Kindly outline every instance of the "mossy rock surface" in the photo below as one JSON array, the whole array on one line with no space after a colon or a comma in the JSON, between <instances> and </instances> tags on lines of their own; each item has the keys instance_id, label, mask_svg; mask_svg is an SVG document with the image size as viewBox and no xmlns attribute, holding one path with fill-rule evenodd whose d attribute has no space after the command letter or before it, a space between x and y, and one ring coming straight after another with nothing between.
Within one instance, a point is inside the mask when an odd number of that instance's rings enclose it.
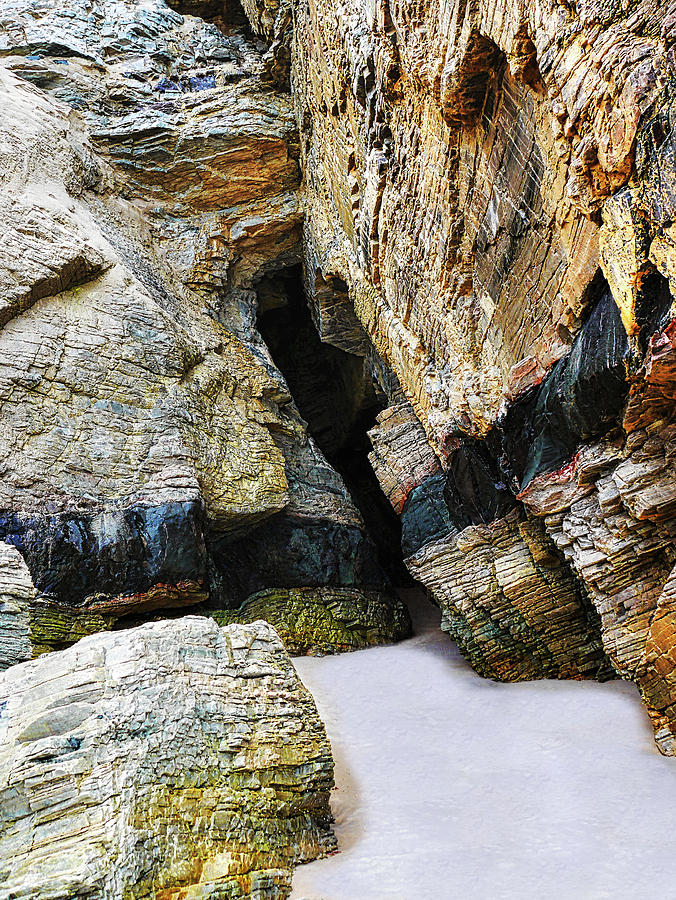
<instances>
[{"instance_id":1,"label":"mossy rock surface","mask_svg":"<svg viewBox=\"0 0 676 900\"><path fill-rule=\"evenodd\" d=\"M360 649L401 640L411 635L411 623L407 608L399 599L380 593L346 589L322 588L265 589L252 595L235 610L221 610L211 613L219 624L241 623L246 624L259 620L267 621L275 628L290 653L317 655Z\"/></svg>"},{"instance_id":2,"label":"mossy rock surface","mask_svg":"<svg viewBox=\"0 0 676 900\"><path fill-rule=\"evenodd\" d=\"M73 644L82 638L97 632L110 630L115 620L110 616L105 616L91 611L59 606L48 601L36 602L29 609L29 622L30 638L33 656L38 656L46 652L62 649Z\"/></svg>"}]
</instances>

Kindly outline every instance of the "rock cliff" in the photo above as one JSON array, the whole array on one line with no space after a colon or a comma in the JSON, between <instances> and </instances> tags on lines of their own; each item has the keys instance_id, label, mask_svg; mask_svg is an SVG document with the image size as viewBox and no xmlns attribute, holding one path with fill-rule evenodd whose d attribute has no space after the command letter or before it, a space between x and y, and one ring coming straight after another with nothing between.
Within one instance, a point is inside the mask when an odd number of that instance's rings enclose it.
<instances>
[{"instance_id":1,"label":"rock cliff","mask_svg":"<svg viewBox=\"0 0 676 900\"><path fill-rule=\"evenodd\" d=\"M288 897L292 866L333 849L328 801L333 769L329 745L312 699L302 685L276 633L264 623L220 629L212 620L189 616L177 622L155 623L113 634L90 636L71 648L11 668L0 677L0 898L71 898Z\"/></svg>"},{"instance_id":2,"label":"rock cliff","mask_svg":"<svg viewBox=\"0 0 676 900\"><path fill-rule=\"evenodd\" d=\"M59 4L0 4L2 195L0 211L3 223L0 376L0 540L19 551L28 569L9 593L23 592L23 636L9 654L25 653L25 622L32 654L67 645L85 634L182 606L226 613L262 592L298 590L310 612L346 593L356 634L367 630L375 642L404 636L411 627L344 482L314 441L256 325L259 318L291 301L301 254L302 197L299 188L298 137L290 93L275 85L265 44L254 38L241 11L175 10L160 0L144 4L123 0L63 10ZM377 402L365 357L340 354L355 363L344 406L358 415L367 387ZM295 649L315 647L321 611L307 640L298 630ZM17 633L16 600L0 608Z\"/></svg>"},{"instance_id":3,"label":"rock cliff","mask_svg":"<svg viewBox=\"0 0 676 900\"><path fill-rule=\"evenodd\" d=\"M409 632L408 614L394 593L402 559L441 607L445 626L478 671L494 679L626 677L638 683L664 753L676 751L675 488L676 334L672 311L676 271L675 4L670 2L462 0L225 0L83 0L66 10L55 1L0 2L0 221L0 666L8 666L91 634L189 610L206 613L222 623L268 618L294 651L331 651L398 639Z\"/></svg>"},{"instance_id":4,"label":"rock cliff","mask_svg":"<svg viewBox=\"0 0 676 900\"><path fill-rule=\"evenodd\" d=\"M676 754L676 120L676 0L473 0L75 0L0 0L0 669L1 897L34 896L46 872L55 897L287 896L292 865L330 849L327 797L333 769L321 724L268 620L292 652L336 652L403 638L411 624L395 588L411 575L430 590L446 628L478 673L498 680L625 677L639 685L662 753Z\"/></svg>"},{"instance_id":5,"label":"rock cliff","mask_svg":"<svg viewBox=\"0 0 676 900\"><path fill-rule=\"evenodd\" d=\"M245 0L253 27L274 47L287 46L306 207L303 250L307 294L323 340L352 339L353 314L397 380L397 389L371 429L373 467L402 524L403 549L410 571L430 589L442 609L444 623L478 671L495 678L622 676L639 684L663 752L674 753L674 613L672 605L673 531L673 329L675 161L674 118L676 7L672 2L499 2L341 0L329 6L309 0Z\"/></svg>"}]
</instances>

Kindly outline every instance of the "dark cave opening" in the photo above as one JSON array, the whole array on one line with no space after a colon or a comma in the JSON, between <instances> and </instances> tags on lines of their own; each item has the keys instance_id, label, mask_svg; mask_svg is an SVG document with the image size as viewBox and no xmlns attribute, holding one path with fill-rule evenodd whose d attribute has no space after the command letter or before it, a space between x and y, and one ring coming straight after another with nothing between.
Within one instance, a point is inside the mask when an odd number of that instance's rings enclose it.
<instances>
[{"instance_id":1,"label":"dark cave opening","mask_svg":"<svg viewBox=\"0 0 676 900\"><path fill-rule=\"evenodd\" d=\"M383 362L338 348L321 340L314 324L304 289L301 266L283 271L278 278L286 303L259 310L258 328L271 353L273 360L284 376L300 413L308 426L308 431L328 461L341 475L376 547L380 564L395 585L409 586L413 581L403 563L401 544L401 523L382 491L368 459L371 445L367 432L376 424L376 415L388 405L388 398L379 385L375 366Z\"/></svg>"},{"instance_id":2,"label":"dark cave opening","mask_svg":"<svg viewBox=\"0 0 676 900\"><path fill-rule=\"evenodd\" d=\"M587 312L569 352L556 363L539 386L515 403L500 424L498 430L502 436L502 448L507 464L506 479L523 489L538 475L554 471L571 460L583 442L609 433L617 426L628 391L627 373L631 355L628 339L619 310L606 279L599 270L588 289Z\"/></svg>"},{"instance_id":3,"label":"dark cave opening","mask_svg":"<svg viewBox=\"0 0 676 900\"><path fill-rule=\"evenodd\" d=\"M647 351L650 338L655 333L660 331L668 324L672 305L672 297L668 280L655 268L644 275L641 281L637 299L635 314L636 320L640 328L639 339L639 347L642 354Z\"/></svg>"},{"instance_id":4,"label":"dark cave opening","mask_svg":"<svg viewBox=\"0 0 676 900\"><path fill-rule=\"evenodd\" d=\"M256 39L240 0L190 0L166 0L169 6L184 15L196 16L214 24L227 34L240 33L250 39Z\"/></svg>"}]
</instances>

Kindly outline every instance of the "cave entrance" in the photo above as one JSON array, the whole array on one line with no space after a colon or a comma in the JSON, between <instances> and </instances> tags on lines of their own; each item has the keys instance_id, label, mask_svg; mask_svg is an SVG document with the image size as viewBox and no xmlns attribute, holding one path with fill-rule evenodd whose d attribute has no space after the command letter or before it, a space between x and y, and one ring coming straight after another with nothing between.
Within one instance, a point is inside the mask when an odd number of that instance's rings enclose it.
<instances>
[{"instance_id":1,"label":"cave entrance","mask_svg":"<svg viewBox=\"0 0 676 900\"><path fill-rule=\"evenodd\" d=\"M250 40L256 40L255 36L240 0L189 0L166 0L169 6L183 15L192 15L214 24L225 34L240 34Z\"/></svg>"},{"instance_id":2,"label":"cave entrance","mask_svg":"<svg viewBox=\"0 0 676 900\"><path fill-rule=\"evenodd\" d=\"M396 587L413 583L402 559L400 522L383 493L368 459L371 445L367 432L376 424L376 415L389 404L388 397L379 377L385 367L372 349L363 355L347 351L322 341L313 320L304 289L301 266L285 270L269 282L259 286L258 328L276 365L285 377L291 394L314 440L328 461L341 475L377 549L380 563Z\"/></svg>"}]
</instances>

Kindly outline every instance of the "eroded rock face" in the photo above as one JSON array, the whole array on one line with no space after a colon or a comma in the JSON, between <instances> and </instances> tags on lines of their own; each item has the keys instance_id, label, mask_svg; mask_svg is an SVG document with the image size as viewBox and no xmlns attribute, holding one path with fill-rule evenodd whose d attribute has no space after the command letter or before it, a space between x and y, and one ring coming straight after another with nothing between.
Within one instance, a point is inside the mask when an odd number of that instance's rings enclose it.
<instances>
[{"instance_id":1,"label":"eroded rock face","mask_svg":"<svg viewBox=\"0 0 676 900\"><path fill-rule=\"evenodd\" d=\"M333 341L340 321L326 299L324 285L341 284L365 332L396 375L400 390L371 432L373 468L402 523L403 550L412 573L429 587L444 613L444 621L479 672L498 678L607 676L613 671L638 682L654 721L660 748L672 753L673 718L671 576L674 559L670 435L675 414L672 353L674 162L674 3L562 3L416 2L343 0L329 6L314 1L247 2L251 22L269 40L289 42L306 200L305 269L316 321L326 319ZM293 10L293 31L284 24L283 8Z\"/></svg>"},{"instance_id":2,"label":"eroded rock face","mask_svg":"<svg viewBox=\"0 0 676 900\"><path fill-rule=\"evenodd\" d=\"M391 599L381 551L367 536L368 478L345 475L345 449L371 430L371 465L400 522L384 535L400 535L410 570L432 590L447 623L479 671L497 678L630 676L642 687L663 750L671 752L675 729L671 622L674 507L669 485L676 396L672 312L675 272L674 3L510 2L249 0L241 4L112 0L65 13L56 3L0 3L3 90L13 125L3 129L3 219L0 392L0 540L19 551L31 578L26 601L9 600L13 655L24 653L25 609L32 652L171 607L192 606L229 620L267 607L294 646L355 646L404 634L405 612ZM289 288L302 261L305 297Z\"/></svg>"},{"instance_id":3,"label":"eroded rock face","mask_svg":"<svg viewBox=\"0 0 676 900\"><path fill-rule=\"evenodd\" d=\"M29 573L21 555L17 550L9 545L2 543L0 547L0 670L31 658L32 654L29 609L36 593Z\"/></svg>"},{"instance_id":4,"label":"eroded rock face","mask_svg":"<svg viewBox=\"0 0 676 900\"><path fill-rule=\"evenodd\" d=\"M73 647L12 668L0 676L0 898L136 898L192 896L281 898L288 896L293 865L328 853L334 846L328 801L333 769L329 745L311 697L300 682L277 634L264 622L220 628L212 620L192 616L85 639Z\"/></svg>"},{"instance_id":5,"label":"eroded rock face","mask_svg":"<svg viewBox=\"0 0 676 900\"><path fill-rule=\"evenodd\" d=\"M410 623L404 607L392 604L390 598L376 592L368 593L363 590L328 588L318 590L314 588L298 588L289 590L266 590L252 595L236 610L216 613L215 618L223 624L233 619L239 622L252 622L263 619L273 625L289 652L296 654L322 654L362 649L387 641L394 642L410 636Z\"/></svg>"},{"instance_id":6,"label":"eroded rock face","mask_svg":"<svg viewBox=\"0 0 676 900\"><path fill-rule=\"evenodd\" d=\"M274 85L267 47L249 31L244 18L208 6L171 8L159 0L144 4L120 0L65 12L56 4L1 5L2 183L0 205L3 233L0 314L0 539L19 550L28 568L35 595L29 606L31 652L58 647L128 616L138 617L174 607L236 608L251 594L264 589L330 588L391 592L361 519L342 480L314 444L255 324L259 305L287 302L278 277L300 261L301 202L296 124L290 94ZM314 564L299 559L311 544Z\"/></svg>"},{"instance_id":7,"label":"eroded rock face","mask_svg":"<svg viewBox=\"0 0 676 900\"><path fill-rule=\"evenodd\" d=\"M559 3L513 4L435 2L365 4L348 0L327 7L313 2L296 4L293 81L299 117L308 206L307 267L348 282L361 322L394 370L441 456L456 428L485 436L506 402L539 380L567 350L590 298L586 294L600 264L612 284L612 269L630 250L619 248L614 264L599 248L599 238L617 231L603 205L629 180L637 131L663 101L672 73L670 17L649 0L624 13L617 5L589 4L571 9ZM652 157L649 152L637 175L644 180Z\"/></svg>"},{"instance_id":8,"label":"eroded rock face","mask_svg":"<svg viewBox=\"0 0 676 900\"><path fill-rule=\"evenodd\" d=\"M593 613L575 580L539 521L527 518L515 510L506 517L482 526L471 526L440 541L429 542L407 561L413 575L429 588L442 610L442 626L456 641L466 657L480 674L501 681L529 680L535 678L613 678L613 670L604 652Z\"/></svg>"}]
</instances>

